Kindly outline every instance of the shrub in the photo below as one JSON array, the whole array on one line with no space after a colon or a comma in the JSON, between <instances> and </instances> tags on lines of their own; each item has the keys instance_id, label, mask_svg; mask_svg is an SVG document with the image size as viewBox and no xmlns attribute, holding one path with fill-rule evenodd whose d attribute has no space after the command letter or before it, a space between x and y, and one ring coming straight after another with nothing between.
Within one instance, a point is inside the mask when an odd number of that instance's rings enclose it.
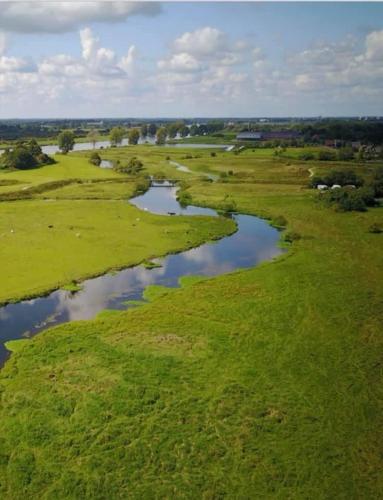
<instances>
[{"instance_id":1,"label":"shrub","mask_svg":"<svg viewBox=\"0 0 383 500\"><path fill-rule=\"evenodd\" d=\"M314 177L311 177L309 184L310 187L315 188L319 185L322 184L326 184L326 183L323 177L316 176L312 176Z\"/></svg>"},{"instance_id":2,"label":"shrub","mask_svg":"<svg viewBox=\"0 0 383 500\"><path fill-rule=\"evenodd\" d=\"M342 186L349 185L361 186L363 183L363 179L352 170L348 169L346 170L334 170L329 173L324 179L326 184L332 185L333 184L338 184Z\"/></svg>"},{"instance_id":3,"label":"shrub","mask_svg":"<svg viewBox=\"0 0 383 500\"><path fill-rule=\"evenodd\" d=\"M287 226L287 221L285 217L281 215L276 217L275 217L272 222L274 226L279 228L283 228Z\"/></svg>"},{"instance_id":4,"label":"shrub","mask_svg":"<svg viewBox=\"0 0 383 500\"><path fill-rule=\"evenodd\" d=\"M321 150L318 154L318 160L323 161L333 161L336 159L336 155L335 152L326 150Z\"/></svg>"},{"instance_id":5,"label":"shrub","mask_svg":"<svg viewBox=\"0 0 383 500\"><path fill-rule=\"evenodd\" d=\"M370 233L377 234L383 233L383 226L377 223L372 223L374 224L370 225L369 230Z\"/></svg>"},{"instance_id":6,"label":"shrub","mask_svg":"<svg viewBox=\"0 0 383 500\"><path fill-rule=\"evenodd\" d=\"M289 243L291 243L293 242L301 239L301 237L300 233L292 231L288 232L284 235L284 240Z\"/></svg>"},{"instance_id":7,"label":"shrub","mask_svg":"<svg viewBox=\"0 0 383 500\"><path fill-rule=\"evenodd\" d=\"M153 179L159 181L165 180L166 178L166 176L164 172L160 171L153 173Z\"/></svg>"},{"instance_id":8,"label":"shrub","mask_svg":"<svg viewBox=\"0 0 383 500\"><path fill-rule=\"evenodd\" d=\"M349 161L354 159L354 153L352 149L353 148L342 148L337 151L337 159L341 161Z\"/></svg>"},{"instance_id":9,"label":"shrub","mask_svg":"<svg viewBox=\"0 0 383 500\"><path fill-rule=\"evenodd\" d=\"M192 198L189 192L185 191L180 191L178 194L177 199L180 204L182 207L186 207L191 204Z\"/></svg>"},{"instance_id":10,"label":"shrub","mask_svg":"<svg viewBox=\"0 0 383 500\"><path fill-rule=\"evenodd\" d=\"M369 187L364 187L357 190L352 190L351 194L357 195L362 198L366 206L373 207L371 206L376 206L377 203L375 198L375 194L373 189Z\"/></svg>"},{"instance_id":11,"label":"shrub","mask_svg":"<svg viewBox=\"0 0 383 500\"><path fill-rule=\"evenodd\" d=\"M309 152L304 152L299 155L299 159L305 161L313 160L315 157L313 153Z\"/></svg>"},{"instance_id":12,"label":"shrub","mask_svg":"<svg viewBox=\"0 0 383 500\"><path fill-rule=\"evenodd\" d=\"M211 152L210 155L212 157L216 157L216 152Z\"/></svg>"},{"instance_id":13,"label":"shrub","mask_svg":"<svg viewBox=\"0 0 383 500\"><path fill-rule=\"evenodd\" d=\"M136 194L140 194L143 193L149 188L150 184L150 179L143 177L139 177L136 183Z\"/></svg>"},{"instance_id":14,"label":"shrub","mask_svg":"<svg viewBox=\"0 0 383 500\"><path fill-rule=\"evenodd\" d=\"M373 178L370 184L370 186L374 191L375 196L378 197L383 197L383 167L377 167L374 172Z\"/></svg>"},{"instance_id":15,"label":"shrub","mask_svg":"<svg viewBox=\"0 0 383 500\"><path fill-rule=\"evenodd\" d=\"M121 164L118 162L116 163L114 168L119 172L128 174L135 175L143 169L143 164L140 160L135 157L132 157L128 162L127 164Z\"/></svg>"},{"instance_id":16,"label":"shrub","mask_svg":"<svg viewBox=\"0 0 383 500\"><path fill-rule=\"evenodd\" d=\"M321 194L322 199L331 205L335 205L339 210L346 211L365 211L367 207L376 205L373 189L369 188L352 189L346 188L330 190Z\"/></svg>"},{"instance_id":17,"label":"shrub","mask_svg":"<svg viewBox=\"0 0 383 500\"><path fill-rule=\"evenodd\" d=\"M89 163L94 164L92 165L98 166L100 165L102 160L101 159L100 155L96 152L92 152L89 159Z\"/></svg>"}]
</instances>

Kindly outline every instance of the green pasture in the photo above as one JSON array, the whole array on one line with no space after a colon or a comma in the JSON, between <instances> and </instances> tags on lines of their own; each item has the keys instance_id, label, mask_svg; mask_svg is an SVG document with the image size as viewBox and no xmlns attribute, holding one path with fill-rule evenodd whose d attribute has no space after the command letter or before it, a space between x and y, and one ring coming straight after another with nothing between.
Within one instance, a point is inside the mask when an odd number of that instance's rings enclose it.
<instances>
[{"instance_id":1,"label":"green pasture","mask_svg":"<svg viewBox=\"0 0 383 500\"><path fill-rule=\"evenodd\" d=\"M374 208L362 213L340 213L317 202L316 192L307 188L311 168L326 169L332 166L258 155L258 150L236 155L222 151L211 157L210 151L139 146L105 151L105 158L127 159L132 154L142 159L146 172L173 169L166 157L187 165L196 173L234 171L224 182L202 182L198 176L184 174L193 203L219 208L228 198L235 201L238 211L273 219L282 216L287 220L287 231L299 235L281 258L256 267L209 279L183 280L181 289L149 288L145 296L150 302L126 311L101 314L96 320L69 323L41 333L30 341L10 346L14 352L0 373L0 497L5 499L30 498L63 499L176 498L380 499L383 487L382 414L383 235L369 233L370 225L383 222L383 208ZM35 291L33 280L43 287L68 282L86 268L92 274L188 246L233 230L229 220L202 218L167 218L143 213L119 200L63 200L48 201L34 200L0 203L0 253L6 278L0 283L1 297L14 297ZM84 188L72 185L55 192L57 199L61 193ZM87 164L74 155L73 164Z\"/></svg>"}]
</instances>

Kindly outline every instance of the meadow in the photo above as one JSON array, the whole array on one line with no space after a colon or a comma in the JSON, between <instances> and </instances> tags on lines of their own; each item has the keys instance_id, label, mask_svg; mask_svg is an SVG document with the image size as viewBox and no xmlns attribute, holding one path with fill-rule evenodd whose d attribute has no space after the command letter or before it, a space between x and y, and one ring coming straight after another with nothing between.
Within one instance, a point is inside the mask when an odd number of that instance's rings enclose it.
<instances>
[{"instance_id":1,"label":"meadow","mask_svg":"<svg viewBox=\"0 0 383 500\"><path fill-rule=\"evenodd\" d=\"M56 155L57 164L26 171L0 173L0 182L9 183L0 187L9 189L0 193L0 199L12 196L13 201L0 201L0 259L3 264L0 292L0 303L12 302L25 298L37 296L75 281L136 264L148 259L195 246L233 231L234 227L231 220L200 217L169 218L141 211L126 202L137 190L137 179L119 174L110 169L102 169L89 164L86 157Z\"/></svg>"},{"instance_id":2,"label":"meadow","mask_svg":"<svg viewBox=\"0 0 383 500\"><path fill-rule=\"evenodd\" d=\"M180 289L155 288L145 295L151 302L125 312L104 313L92 321L74 322L44 332L33 339L13 346L15 351L0 373L0 497L5 498L224 498L379 498L383 487L382 460L382 352L383 288L383 235L369 233L370 224L383 221L383 208L374 208L362 213L340 213L318 202L316 192L307 188L312 168L315 172L332 168L330 164L274 157L271 153L248 150L240 155L219 152L139 146L105 151L105 157L122 160L133 154L141 159L149 173L156 169L188 179L183 185L196 204L220 208L228 198L235 203L238 211L276 220L282 216L287 220L287 231L299 235L288 248L288 252L274 262L211 279L186 279ZM199 175L206 171L217 174L233 171L218 182L204 182ZM174 171L167 157L191 167L195 175ZM352 166L368 177L370 167L355 162ZM151 237L153 254L161 253L160 241ZM7 205L47 203L30 199ZM181 241L182 229L172 220L173 229ZM148 213L147 232L156 229ZM337 168L349 168L350 164L337 163ZM178 225L193 224L181 218ZM195 221L199 235L201 221Z\"/></svg>"}]
</instances>

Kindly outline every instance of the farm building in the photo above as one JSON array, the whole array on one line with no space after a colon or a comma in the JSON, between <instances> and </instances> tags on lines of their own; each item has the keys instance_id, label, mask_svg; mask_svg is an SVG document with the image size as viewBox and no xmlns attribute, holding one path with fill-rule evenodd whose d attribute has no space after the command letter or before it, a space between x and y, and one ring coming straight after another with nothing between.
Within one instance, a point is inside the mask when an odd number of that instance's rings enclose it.
<instances>
[{"instance_id":1,"label":"farm building","mask_svg":"<svg viewBox=\"0 0 383 500\"><path fill-rule=\"evenodd\" d=\"M239 141L256 141L279 140L286 140L297 139L301 136L298 132L294 131L275 131L255 132L251 132L248 131L237 134L236 139Z\"/></svg>"}]
</instances>

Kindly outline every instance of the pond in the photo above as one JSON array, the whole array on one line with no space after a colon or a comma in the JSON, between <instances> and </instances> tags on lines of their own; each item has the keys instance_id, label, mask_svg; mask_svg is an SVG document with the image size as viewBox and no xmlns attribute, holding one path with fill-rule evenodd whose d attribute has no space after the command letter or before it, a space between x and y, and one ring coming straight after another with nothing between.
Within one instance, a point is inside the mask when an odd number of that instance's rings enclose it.
<instances>
[{"instance_id":1,"label":"pond","mask_svg":"<svg viewBox=\"0 0 383 500\"><path fill-rule=\"evenodd\" d=\"M0 308L0 365L4 363L9 355L4 343L8 341L32 336L49 327L68 321L90 319L104 309L125 309L130 306L125 301L142 299L142 294L146 286L152 284L164 285L168 287L177 287L179 278L186 275L195 275L214 276L244 268L251 267L277 256L283 251L278 247L279 232L262 219L247 215L233 215L239 229L232 235L211 243L206 243L197 248L154 260L162 266L150 270L141 265L125 269L113 274L109 273L96 278L84 281L82 290L74 294L59 289L46 296L13 304L9 304ZM140 208L157 214L196 215L217 216L213 209L191 206L182 208L176 198L177 188L168 185L164 183L154 184L144 195L131 199L130 202Z\"/></svg>"}]
</instances>

